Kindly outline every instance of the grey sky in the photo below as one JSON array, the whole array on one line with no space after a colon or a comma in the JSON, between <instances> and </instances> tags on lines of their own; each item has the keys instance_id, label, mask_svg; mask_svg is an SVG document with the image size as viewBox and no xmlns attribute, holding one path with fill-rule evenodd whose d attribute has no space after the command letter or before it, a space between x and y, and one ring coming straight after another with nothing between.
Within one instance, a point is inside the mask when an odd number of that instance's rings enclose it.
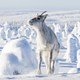
<instances>
[{"instance_id":1,"label":"grey sky","mask_svg":"<svg viewBox=\"0 0 80 80\"><path fill-rule=\"evenodd\" d=\"M58 10L79 10L80 8L80 0L0 0L0 10L21 10L25 9L30 11L33 10L53 10L51 11Z\"/></svg>"}]
</instances>

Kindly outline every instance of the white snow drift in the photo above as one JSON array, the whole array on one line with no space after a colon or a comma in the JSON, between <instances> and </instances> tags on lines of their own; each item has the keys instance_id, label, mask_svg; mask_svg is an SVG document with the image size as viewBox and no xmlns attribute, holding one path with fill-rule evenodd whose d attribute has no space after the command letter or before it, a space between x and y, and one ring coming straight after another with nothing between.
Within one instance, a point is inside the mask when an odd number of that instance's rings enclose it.
<instances>
[{"instance_id":1,"label":"white snow drift","mask_svg":"<svg viewBox=\"0 0 80 80\"><path fill-rule=\"evenodd\" d=\"M36 68L36 59L33 53L32 52L32 51L29 44L28 43L25 38L18 38L20 39L16 39L12 40L5 45L3 49L0 58L1 56L0 61L0 65L1 63L0 68L0 74L2 75L7 74L11 75L12 74L20 74L29 72L31 70Z\"/></svg>"}]
</instances>

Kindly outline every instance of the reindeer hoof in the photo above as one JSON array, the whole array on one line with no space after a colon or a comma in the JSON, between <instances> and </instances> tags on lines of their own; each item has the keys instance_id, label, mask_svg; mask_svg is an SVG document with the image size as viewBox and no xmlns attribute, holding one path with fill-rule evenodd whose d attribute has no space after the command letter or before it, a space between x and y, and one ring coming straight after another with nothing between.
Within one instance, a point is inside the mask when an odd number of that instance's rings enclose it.
<instances>
[{"instance_id":1,"label":"reindeer hoof","mask_svg":"<svg viewBox=\"0 0 80 80\"><path fill-rule=\"evenodd\" d=\"M48 71L48 74L53 74L55 72L51 70L52 71Z\"/></svg>"},{"instance_id":2,"label":"reindeer hoof","mask_svg":"<svg viewBox=\"0 0 80 80\"><path fill-rule=\"evenodd\" d=\"M39 70L38 69L37 74L41 74L41 71Z\"/></svg>"},{"instance_id":3,"label":"reindeer hoof","mask_svg":"<svg viewBox=\"0 0 80 80\"><path fill-rule=\"evenodd\" d=\"M53 70L52 68L51 73L54 73L54 69Z\"/></svg>"},{"instance_id":4,"label":"reindeer hoof","mask_svg":"<svg viewBox=\"0 0 80 80\"><path fill-rule=\"evenodd\" d=\"M14 75L18 75L21 74L17 71L14 71L13 74Z\"/></svg>"}]
</instances>

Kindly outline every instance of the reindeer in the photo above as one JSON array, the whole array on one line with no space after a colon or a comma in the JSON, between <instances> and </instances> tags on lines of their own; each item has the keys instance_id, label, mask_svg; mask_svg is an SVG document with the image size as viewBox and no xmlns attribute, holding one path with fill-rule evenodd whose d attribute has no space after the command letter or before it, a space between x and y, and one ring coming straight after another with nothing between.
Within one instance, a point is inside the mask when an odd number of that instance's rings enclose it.
<instances>
[{"instance_id":1,"label":"reindeer","mask_svg":"<svg viewBox=\"0 0 80 80\"><path fill-rule=\"evenodd\" d=\"M36 30L37 34L37 39L36 37L37 43L37 51L36 49L37 53L38 65L38 73L41 74L41 66L42 58L45 63L47 70L48 73L53 73L54 71L54 65L56 58L58 55L60 46L58 42L58 40L55 34L51 29L51 28L46 25L45 20L47 18L48 14L43 14L47 11L44 11L42 14L38 15L36 16L38 17L33 18L30 20L29 21L30 26L34 29Z\"/></svg>"}]
</instances>

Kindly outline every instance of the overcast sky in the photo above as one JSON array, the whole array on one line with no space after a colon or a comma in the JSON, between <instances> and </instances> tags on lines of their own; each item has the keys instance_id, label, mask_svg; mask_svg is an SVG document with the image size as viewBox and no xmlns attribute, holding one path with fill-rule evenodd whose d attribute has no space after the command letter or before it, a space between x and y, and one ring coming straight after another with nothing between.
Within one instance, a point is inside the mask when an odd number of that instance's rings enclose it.
<instances>
[{"instance_id":1,"label":"overcast sky","mask_svg":"<svg viewBox=\"0 0 80 80\"><path fill-rule=\"evenodd\" d=\"M0 0L0 10L25 10L25 9L30 11L32 10L36 11L34 10L49 10L53 11L62 10L80 10L80 0Z\"/></svg>"}]
</instances>

